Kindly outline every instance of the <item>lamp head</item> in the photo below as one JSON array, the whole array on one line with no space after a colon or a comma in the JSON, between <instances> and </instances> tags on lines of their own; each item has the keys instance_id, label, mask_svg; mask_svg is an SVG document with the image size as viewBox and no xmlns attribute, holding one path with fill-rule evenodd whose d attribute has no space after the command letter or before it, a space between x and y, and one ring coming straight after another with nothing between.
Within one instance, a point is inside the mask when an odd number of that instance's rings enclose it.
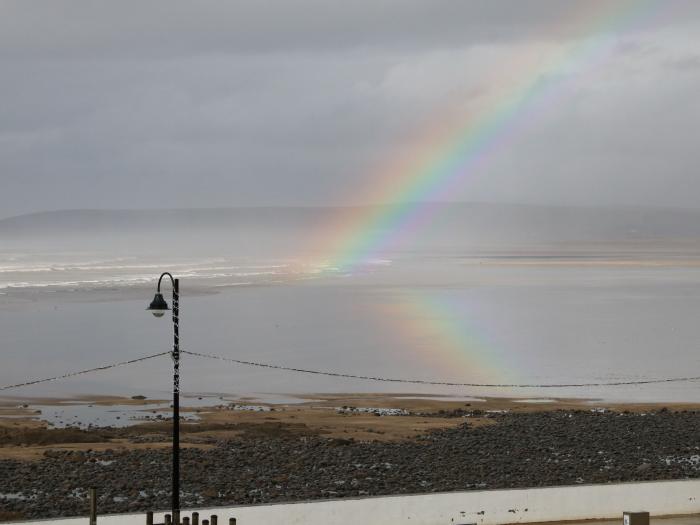
<instances>
[{"instance_id":1,"label":"lamp head","mask_svg":"<svg viewBox=\"0 0 700 525\"><path fill-rule=\"evenodd\" d=\"M156 317L162 317L169 309L168 305L161 293L156 293L153 300L150 304L147 309L149 311Z\"/></svg>"}]
</instances>

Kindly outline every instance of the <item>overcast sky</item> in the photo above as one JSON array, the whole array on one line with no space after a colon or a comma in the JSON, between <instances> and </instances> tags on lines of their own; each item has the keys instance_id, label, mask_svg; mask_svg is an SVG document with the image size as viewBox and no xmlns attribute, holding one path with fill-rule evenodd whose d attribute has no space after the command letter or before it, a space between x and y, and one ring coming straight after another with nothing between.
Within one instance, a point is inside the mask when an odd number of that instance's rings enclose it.
<instances>
[{"instance_id":1,"label":"overcast sky","mask_svg":"<svg viewBox=\"0 0 700 525\"><path fill-rule=\"evenodd\" d=\"M487 110L492 96L518 81L521 57L548 57L581 42L579 20L598 15L595 53L572 57L556 70L554 93L538 101L494 154L449 197L455 200L597 205L700 206L700 173L698 166L700 115L700 1L686 0L630 2L538 0L424 0L134 1L0 0L0 217L48 209L363 204L383 167L419 144L422 132L451 104L456 113ZM641 15L628 23L606 24L608 15L629 4L639 4Z\"/></svg>"}]
</instances>

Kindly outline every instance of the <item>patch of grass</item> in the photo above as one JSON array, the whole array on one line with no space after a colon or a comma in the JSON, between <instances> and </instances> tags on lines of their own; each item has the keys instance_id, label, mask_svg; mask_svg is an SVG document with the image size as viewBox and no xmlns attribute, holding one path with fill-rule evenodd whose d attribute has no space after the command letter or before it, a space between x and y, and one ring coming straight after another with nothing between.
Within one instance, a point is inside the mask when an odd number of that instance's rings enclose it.
<instances>
[{"instance_id":1,"label":"patch of grass","mask_svg":"<svg viewBox=\"0 0 700 525\"><path fill-rule=\"evenodd\" d=\"M228 423L212 422L180 423L180 430L182 435L195 434L216 431L231 431L240 432L243 436L248 438L271 437L288 437L302 435L315 435L319 434L311 429L304 423L290 423L265 421L261 423ZM140 425L136 425L116 430L119 435L125 437L141 436L149 434L161 434L168 437L172 435L172 421L163 421L161 422L151 422Z\"/></svg>"},{"instance_id":2,"label":"patch of grass","mask_svg":"<svg viewBox=\"0 0 700 525\"><path fill-rule=\"evenodd\" d=\"M106 442L110 440L110 436L108 432L90 431L68 428L61 429L27 428L21 428L19 429L0 429L0 446L15 445L47 445L73 443L91 443Z\"/></svg>"}]
</instances>

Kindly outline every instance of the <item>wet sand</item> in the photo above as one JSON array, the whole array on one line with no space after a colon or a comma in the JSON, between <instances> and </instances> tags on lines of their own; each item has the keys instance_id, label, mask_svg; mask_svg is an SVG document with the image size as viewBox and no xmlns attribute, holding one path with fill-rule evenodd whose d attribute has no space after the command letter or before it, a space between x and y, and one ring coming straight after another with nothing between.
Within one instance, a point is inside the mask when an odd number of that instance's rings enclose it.
<instances>
[{"instance_id":1,"label":"wet sand","mask_svg":"<svg viewBox=\"0 0 700 525\"><path fill-rule=\"evenodd\" d=\"M199 420L181 423L182 447L208 448L213 441L252 436L304 435L361 441L392 442L409 441L435 430L451 428L467 423L472 427L494 424L494 415L557 411L606 411L640 413L656 412L664 407L674 411L700 410L700 403L606 403L599 400L530 398L450 398L438 395L414 394L337 394L288 396L294 403L277 403L263 402L251 397L231 401L234 397L211 398L211 406L188 406L196 397L182 397L183 413L195 414ZM77 426L60 429L50 427L32 407L37 405L62 407L87 404L106 407L130 405L137 413L145 407L168 402L162 399L137 399L113 396L76 396L69 398L0 398L0 459L39 460L49 450L133 450L147 448L167 448L170 443L170 423L167 409L148 410L161 413L158 421L137 420L123 428L97 427L78 430Z\"/></svg>"}]
</instances>

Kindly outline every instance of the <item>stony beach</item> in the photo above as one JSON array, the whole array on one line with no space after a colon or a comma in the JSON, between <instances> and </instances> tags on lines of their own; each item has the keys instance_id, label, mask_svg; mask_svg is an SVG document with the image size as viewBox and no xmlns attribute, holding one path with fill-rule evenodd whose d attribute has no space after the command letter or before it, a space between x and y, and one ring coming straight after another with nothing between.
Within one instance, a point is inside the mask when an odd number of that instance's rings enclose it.
<instances>
[{"instance_id":1,"label":"stony beach","mask_svg":"<svg viewBox=\"0 0 700 525\"><path fill-rule=\"evenodd\" d=\"M688 478L700 476L700 411L660 408L650 411L583 409L531 410L505 413L459 412L440 411L425 418L450 420L454 425L429 431L407 440L378 441L325 435L306 426L293 426L261 421L254 431L227 438L211 432L200 435L199 446L182 450L183 507L259 503L375 495L415 493ZM98 487L100 513L163 509L169 508L170 454L167 448L139 449L100 448L86 443L80 450L46 449L39 460L0 459L0 511L4 519L41 518L86 515L88 487ZM377 421L410 417L411 416L374 416ZM149 441L147 435L131 441Z\"/></svg>"}]
</instances>

